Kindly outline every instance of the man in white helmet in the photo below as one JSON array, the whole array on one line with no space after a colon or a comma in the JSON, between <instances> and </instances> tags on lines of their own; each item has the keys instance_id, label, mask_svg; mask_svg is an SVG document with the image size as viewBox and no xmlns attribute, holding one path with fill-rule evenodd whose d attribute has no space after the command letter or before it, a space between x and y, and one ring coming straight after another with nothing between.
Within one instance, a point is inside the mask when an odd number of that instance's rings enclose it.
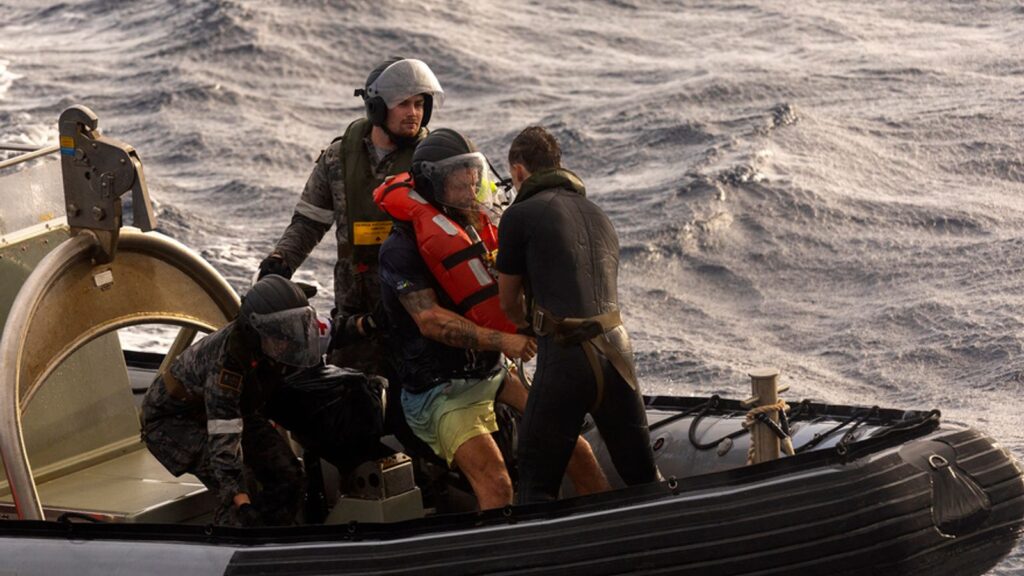
<instances>
[{"instance_id":1,"label":"man in white helmet","mask_svg":"<svg viewBox=\"0 0 1024 576\"><path fill-rule=\"evenodd\" d=\"M335 139L319 156L297 204L291 221L270 255L261 262L258 275L276 274L289 278L334 224L339 257L335 266L335 288L334 335L329 360L332 364L350 367L374 374L386 374L381 340L373 313L379 304L378 249L390 231L391 220L372 200L372 192L387 176L409 171L414 147L425 135L433 107L443 105L444 92L430 68L421 60L401 58L385 61L370 73L363 88L354 92L364 100L366 116L351 123L341 137Z\"/></svg>"}]
</instances>

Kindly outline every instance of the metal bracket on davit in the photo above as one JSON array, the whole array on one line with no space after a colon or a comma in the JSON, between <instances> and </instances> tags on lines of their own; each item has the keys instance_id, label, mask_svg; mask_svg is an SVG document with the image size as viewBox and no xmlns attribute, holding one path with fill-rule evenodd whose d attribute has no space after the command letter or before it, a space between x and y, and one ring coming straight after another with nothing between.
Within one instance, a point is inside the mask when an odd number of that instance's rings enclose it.
<instances>
[{"instance_id":1,"label":"metal bracket on davit","mask_svg":"<svg viewBox=\"0 0 1024 576\"><path fill-rule=\"evenodd\" d=\"M95 338L124 327L142 324L171 324L183 327L168 356L188 345L197 331L211 332L224 325L237 314L240 299L221 275L189 248L158 233L122 228L121 196L131 190L135 225L151 231L155 224L140 161L131 146L100 136L96 114L79 105L66 110L59 119L63 182L71 236L42 259L18 291L0 339L0 448L19 519L43 520L43 510L25 449L21 417L29 400L63 361Z\"/></svg>"},{"instance_id":2,"label":"metal bracket on davit","mask_svg":"<svg viewBox=\"0 0 1024 576\"><path fill-rule=\"evenodd\" d=\"M73 106L62 113L59 120L61 161L66 203L67 219L73 235L87 230L98 238L96 256L97 262L110 262L114 256L122 223L122 194L132 191L133 224L145 232L152 231L156 225L141 162L132 146L101 135L98 129L98 118L91 110L83 106Z\"/></svg>"}]
</instances>

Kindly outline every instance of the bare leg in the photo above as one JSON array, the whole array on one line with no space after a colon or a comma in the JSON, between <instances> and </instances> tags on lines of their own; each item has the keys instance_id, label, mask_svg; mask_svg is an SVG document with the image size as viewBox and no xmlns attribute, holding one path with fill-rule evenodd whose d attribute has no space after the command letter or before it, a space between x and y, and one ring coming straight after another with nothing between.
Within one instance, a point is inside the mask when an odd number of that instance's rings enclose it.
<instances>
[{"instance_id":1,"label":"bare leg","mask_svg":"<svg viewBox=\"0 0 1024 576\"><path fill-rule=\"evenodd\" d=\"M567 467L567 473L577 494L582 495L594 494L611 490L611 486L596 459L589 443L581 436L577 441Z\"/></svg>"},{"instance_id":2,"label":"bare leg","mask_svg":"<svg viewBox=\"0 0 1024 576\"><path fill-rule=\"evenodd\" d=\"M592 494L611 490L611 486L595 458L590 445L583 437L579 437L568 463L566 472L573 484L574 488L578 495ZM521 413L524 412L529 393L514 370L509 372L508 377L497 399Z\"/></svg>"},{"instance_id":3,"label":"bare leg","mask_svg":"<svg viewBox=\"0 0 1024 576\"><path fill-rule=\"evenodd\" d=\"M478 505L481 510L503 507L512 503L513 495L512 484L499 449L490 434L483 434L466 441L456 449L453 462L467 478L478 500Z\"/></svg>"}]
</instances>

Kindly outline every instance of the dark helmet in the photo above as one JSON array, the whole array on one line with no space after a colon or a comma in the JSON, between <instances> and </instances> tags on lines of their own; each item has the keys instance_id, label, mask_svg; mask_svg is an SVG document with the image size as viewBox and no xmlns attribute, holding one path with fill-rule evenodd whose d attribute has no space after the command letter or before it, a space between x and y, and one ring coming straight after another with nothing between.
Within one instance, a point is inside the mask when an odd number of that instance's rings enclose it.
<instances>
[{"instance_id":1,"label":"dark helmet","mask_svg":"<svg viewBox=\"0 0 1024 576\"><path fill-rule=\"evenodd\" d=\"M308 299L302 289L294 283L281 276L272 274L263 277L244 295L239 312L239 322L245 324L253 314L269 314L295 308L305 307L309 305Z\"/></svg>"},{"instance_id":2,"label":"dark helmet","mask_svg":"<svg viewBox=\"0 0 1024 576\"><path fill-rule=\"evenodd\" d=\"M243 297L236 325L250 334L254 333L259 336L260 348L264 355L282 364L302 368L313 366L320 361L319 341L319 328L315 312L309 304L307 296L298 285L278 275L267 275L260 279Z\"/></svg>"},{"instance_id":3,"label":"dark helmet","mask_svg":"<svg viewBox=\"0 0 1024 576\"><path fill-rule=\"evenodd\" d=\"M377 66L368 76L363 89L356 90L354 94L363 98L367 117L373 125L385 127L388 108L393 107L409 97L421 94L425 96L424 111L420 127L427 127L431 116L433 104L436 98L439 107L443 105L444 93L436 77L427 65L420 60L401 58L392 58Z\"/></svg>"},{"instance_id":4,"label":"dark helmet","mask_svg":"<svg viewBox=\"0 0 1024 576\"><path fill-rule=\"evenodd\" d=\"M415 184L416 191L426 199L436 205L442 204L440 194L444 188L444 178L447 174L438 168L440 163L453 158L477 153L477 149L471 141L456 130L445 128L440 128L432 132L418 144L414 152L411 165L411 171Z\"/></svg>"}]
</instances>

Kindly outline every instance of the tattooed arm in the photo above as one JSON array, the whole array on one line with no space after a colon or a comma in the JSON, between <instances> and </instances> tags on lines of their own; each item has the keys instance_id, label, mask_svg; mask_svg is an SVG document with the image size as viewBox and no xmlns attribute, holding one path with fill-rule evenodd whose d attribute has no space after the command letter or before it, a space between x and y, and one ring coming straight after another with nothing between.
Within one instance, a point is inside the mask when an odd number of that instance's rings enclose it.
<instances>
[{"instance_id":1,"label":"tattooed arm","mask_svg":"<svg viewBox=\"0 0 1024 576\"><path fill-rule=\"evenodd\" d=\"M428 288L401 295L399 299L405 309L413 319L423 336L453 347L476 350L499 351L511 358L529 360L536 354L536 343L534 339L522 335L505 333L479 326L462 316L439 305L434 290Z\"/></svg>"}]
</instances>

